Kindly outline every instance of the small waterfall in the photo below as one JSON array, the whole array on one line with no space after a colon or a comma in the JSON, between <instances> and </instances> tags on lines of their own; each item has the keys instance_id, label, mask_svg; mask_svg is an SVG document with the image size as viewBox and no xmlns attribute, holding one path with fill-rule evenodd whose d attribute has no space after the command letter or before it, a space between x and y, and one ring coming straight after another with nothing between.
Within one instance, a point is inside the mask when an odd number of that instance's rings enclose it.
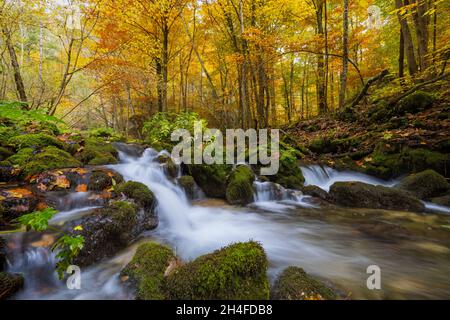
<instances>
[{"instance_id":1,"label":"small waterfall","mask_svg":"<svg viewBox=\"0 0 450 320\"><path fill-rule=\"evenodd\" d=\"M324 167L317 165L310 166L301 168L305 179L305 185L315 185L328 192L333 184L337 182L353 182L351 181L362 182L368 184L376 185L380 185L388 187L394 187L398 182L398 180L387 181L370 176L365 174L352 171L339 171L326 166Z\"/></svg>"}]
</instances>

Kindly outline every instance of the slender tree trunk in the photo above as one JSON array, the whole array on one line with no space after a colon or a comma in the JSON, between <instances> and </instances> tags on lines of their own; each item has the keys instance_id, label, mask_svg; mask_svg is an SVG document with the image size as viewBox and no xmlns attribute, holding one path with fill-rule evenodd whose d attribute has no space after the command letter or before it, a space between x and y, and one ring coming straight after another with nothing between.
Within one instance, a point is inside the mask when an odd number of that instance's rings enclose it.
<instances>
[{"instance_id":1,"label":"slender tree trunk","mask_svg":"<svg viewBox=\"0 0 450 320\"><path fill-rule=\"evenodd\" d=\"M3 28L2 31L4 35L5 44L9 53L11 64L14 74L14 78L19 99L23 102L28 102L27 95L26 96L25 88L18 61L15 49L11 41L11 35L9 31L5 28Z\"/></svg>"},{"instance_id":2,"label":"slender tree trunk","mask_svg":"<svg viewBox=\"0 0 450 320\"><path fill-rule=\"evenodd\" d=\"M348 73L348 66L349 50L348 46L349 46L348 42L349 34L349 22L348 18L349 14L349 0L344 0L343 24L343 57L342 61L343 65L341 75L340 83L339 102L339 108L343 108L345 103L346 96L346 92Z\"/></svg>"},{"instance_id":3,"label":"slender tree trunk","mask_svg":"<svg viewBox=\"0 0 450 320\"><path fill-rule=\"evenodd\" d=\"M412 76L416 74L418 70L418 66L415 58L414 47L413 41L408 23L406 17L400 13L397 13L398 19L401 26L401 31L403 35L404 42L405 48L405 52L408 66L409 74ZM395 0L397 10L404 7L402 0Z\"/></svg>"},{"instance_id":4,"label":"slender tree trunk","mask_svg":"<svg viewBox=\"0 0 450 320\"><path fill-rule=\"evenodd\" d=\"M404 37L402 32L400 32L399 52L399 59L398 63L399 67L399 78L403 78L404 76L404 64L405 48Z\"/></svg>"},{"instance_id":5,"label":"slender tree trunk","mask_svg":"<svg viewBox=\"0 0 450 320\"><path fill-rule=\"evenodd\" d=\"M317 94L318 114L325 114L328 110L327 106L326 87L325 60L324 54L318 54L317 57ZM316 4L316 10L317 34L322 37L324 36L323 15L324 4L323 0L318 0Z\"/></svg>"},{"instance_id":6,"label":"slender tree trunk","mask_svg":"<svg viewBox=\"0 0 450 320\"><path fill-rule=\"evenodd\" d=\"M428 29L429 23L429 17L427 13L428 9L428 0L414 0L417 5L413 13L413 18L417 39L417 43L419 59L419 63L421 71L424 71L429 65L428 49L429 37L429 33Z\"/></svg>"}]
</instances>

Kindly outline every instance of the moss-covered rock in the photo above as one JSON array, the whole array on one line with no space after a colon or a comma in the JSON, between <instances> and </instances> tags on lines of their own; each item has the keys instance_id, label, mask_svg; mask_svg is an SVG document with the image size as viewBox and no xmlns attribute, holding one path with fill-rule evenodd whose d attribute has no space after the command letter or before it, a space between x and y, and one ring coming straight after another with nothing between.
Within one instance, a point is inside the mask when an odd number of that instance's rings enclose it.
<instances>
[{"instance_id":1,"label":"moss-covered rock","mask_svg":"<svg viewBox=\"0 0 450 320\"><path fill-rule=\"evenodd\" d=\"M162 154L155 158L155 162L156 161L164 166L165 171L169 177L176 178L178 174L178 170L176 165L170 156L165 154Z\"/></svg>"},{"instance_id":2,"label":"moss-covered rock","mask_svg":"<svg viewBox=\"0 0 450 320\"><path fill-rule=\"evenodd\" d=\"M404 178L398 186L401 189L409 192L420 199L427 199L439 196L446 192L450 187L450 186L445 178L433 170L427 170L420 173L414 174Z\"/></svg>"},{"instance_id":3,"label":"moss-covered rock","mask_svg":"<svg viewBox=\"0 0 450 320\"><path fill-rule=\"evenodd\" d=\"M296 267L290 267L284 270L277 280L271 292L271 298L275 300L333 300L337 299L337 296L333 290L329 288L321 282L309 276L303 269Z\"/></svg>"},{"instance_id":4,"label":"moss-covered rock","mask_svg":"<svg viewBox=\"0 0 450 320\"><path fill-rule=\"evenodd\" d=\"M196 184L194 178L191 176L180 176L182 177L178 178L178 183L182 188L185 192L188 198L190 199L194 199L195 195Z\"/></svg>"},{"instance_id":5,"label":"moss-covered rock","mask_svg":"<svg viewBox=\"0 0 450 320\"><path fill-rule=\"evenodd\" d=\"M41 148L45 147L52 146L56 147L60 149L64 149L64 144L56 138L52 136L46 134L40 133L34 134L25 134L16 136L9 139L8 144L18 149L27 148Z\"/></svg>"},{"instance_id":6,"label":"moss-covered rock","mask_svg":"<svg viewBox=\"0 0 450 320\"><path fill-rule=\"evenodd\" d=\"M85 144L83 150L77 156L84 164L93 165L100 165L117 164L118 155L117 151L112 144L106 141L96 138L91 137L85 140Z\"/></svg>"},{"instance_id":7,"label":"moss-covered rock","mask_svg":"<svg viewBox=\"0 0 450 320\"><path fill-rule=\"evenodd\" d=\"M347 207L358 208L389 209L387 210L401 210L415 212L423 212L425 208L422 202L407 192L397 189L371 185L359 182L338 182L333 185L330 190L330 199L338 205Z\"/></svg>"},{"instance_id":8,"label":"moss-covered rock","mask_svg":"<svg viewBox=\"0 0 450 320\"><path fill-rule=\"evenodd\" d=\"M251 168L247 166L242 165L235 168L228 178L228 183L226 191L226 198L228 203L234 205L246 205L254 201L254 193L253 184L255 180L255 176Z\"/></svg>"},{"instance_id":9,"label":"moss-covered rock","mask_svg":"<svg viewBox=\"0 0 450 320\"><path fill-rule=\"evenodd\" d=\"M171 249L158 243L151 242L142 244L139 246L131 262L122 270L121 275L128 278L127 283L131 285L135 290L136 298L140 300L164 300L166 296L164 285L165 285L165 273L172 261L176 261L176 257Z\"/></svg>"},{"instance_id":10,"label":"moss-covered rock","mask_svg":"<svg viewBox=\"0 0 450 320\"><path fill-rule=\"evenodd\" d=\"M379 177L384 179L388 179L410 173L417 173L426 170L431 169L443 175L448 175L450 168L449 156L446 154L421 148L417 149L412 149L408 147L405 147L395 142L387 142L380 142L375 149L371 157L372 161L366 164L364 170L367 174Z\"/></svg>"},{"instance_id":11,"label":"moss-covered rock","mask_svg":"<svg viewBox=\"0 0 450 320\"><path fill-rule=\"evenodd\" d=\"M302 190L301 190L303 194L309 196L321 199L321 200L328 201L329 199L329 194L324 190L318 187L313 185L309 185L302 188Z\"/></svg>"},{"instance_id":12,"label":"moss-covered rock","mask_svg":"<svg viewBox=\"0 0 450 320\"><path fill-rule=\"evenodd\" d=\"M4 272L0 272L0 300L5 300L9 298L23 288L24 283L24 279L22 275L17 274L13 274Z\"/></svg>"},{"instance_id":13,"label":"moss-covered rock","mask_svg":"<svg viewBox=\"0 0 450 320\"><path fill-rule=\"evenodd\" d=\"M191 175L195 180L197 184L204 192L208 197L215 198L226 199L227 179L232 170L232 166L223 164L224 165L207 165L204 164L200 165L188 165L188 168Z\"/></svg>"},{"instance_id":14,"label":"moss-covered rock","mask_svg":"<svg viewBox=\"0 0 450 320\"><path fill-rule=\"evenodd\" d=\"M298 159L292 152L288 151L282 151L280 157L280 166L279 170L277 174L269 177L271 181L279 184L286 188L291 189L299 190L303 187L305 180L302 172L298 163Z\"/></svg>"},{"instance_id":15,"label":"moss-covered rock","mask_svg":"<svg viewBox=\"0 0 450 320\"><path fill-rule=\"evenodd\" d=\"M145 230L138 222L138 208L136 204L124 201L115 201L108 207L95 210L92 215L83 218L77 221L72 222L68 227L71 234L77 235L81 234L85 239L85 245L78 255L74 260L74 263L80 266L87 266L106 258L110 257L127 246L135 237ZM76 231L72 228L79 225L82 226L82 231Z\"/></svg>"},{"instance_id":16,"label":"moss-covered rock","mask_svg":"<svg viewBox=\"0 0 450 320\"><path fill-rule=\"evenodd\" d=\"M269 286L266 273L268 264L264 250L258 243L252 242L235 244L199 258L174 270L167 278L167 288L168 298L174 300L265 300L269 298Z\"/></svg>"},{"instance_id":17,"label":"moss-covered rock","mask_svg":"<svg viewBox=\"0 0 450 320\"><path fill-rule=\"evenodd\" d=\"M429 108L434 104L435 98L430 94L426 92L421 91L417 91L401 100L398 105L396 109L397 109L397 114L404 114L408 113L415 114L419 112L423 111Z\"/></svg>"},{"instance_id":18,"label":"moss-covered rock","mask_svg":"<svg viewBox=\"0 0 450 320\"><path fill-rule=\"evenodd\" d=\"M123 183L124 179L121 175L113 171L105 170L94 170L91 174L89 178L88 189L92 191L101 191L109 189L114 186L118 184Z\"/></svg>"},{"instance_id":19,"label":"moss-covered rock","mask_svg":"<svg viewBox=\"0 0 450 320\"><path fill-rule=\"evenodd\" d=\"M24 148L20 150L16 153L16 154L8 158L7 161L13 165L19 167L23 167L31 160L34 155L38 153L38 151L37 151L32 148Z\"/></svg>"},{"instance_id":20,"label":"moss-covered rock","mask_svg":"<svg viewBox=\"0 0 450 320\"><path fill-rule=\"evenodd\" d=\"M156 203L156 199L152 191L145 185L141 183L137 182L130 181L130 182L123 183L115 186L114 190L116 193L125 195L128 198L133 200L140 206L144 208L152 211Z\"/></svg>"},{"instance_id":21,"label":"moss-covered rock","mask_svg":"<svg viewBox=\"0 0 450 320\"><path fill-rule=\"evenodd\" d=\"M35 174L54 169L80 167L82 164L76 159L68 153L53 146L50 146L45 148L40 152L32 156L29 160L23 167L23 174L26 176Z\"/></svg>"},{"instance_id":22,"label":"moss-covered rock","mask_svg":"<svg viewBox=\"0 0 450 320\"><path fill-rule=\"evenodd\" d=\"M335 153L338 151L338 147L335 142L335 141L327 137L321 137L323 138L318 138L312 141L308 148L313 152L319 154Z\"/></svg>"}]
</instances>

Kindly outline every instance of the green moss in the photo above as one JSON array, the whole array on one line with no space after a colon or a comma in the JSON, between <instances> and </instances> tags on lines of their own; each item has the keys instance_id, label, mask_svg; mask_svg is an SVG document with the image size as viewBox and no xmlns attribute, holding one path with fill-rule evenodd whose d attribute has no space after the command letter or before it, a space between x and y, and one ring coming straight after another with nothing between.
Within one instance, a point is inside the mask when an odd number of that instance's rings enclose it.
<instances>
[{"instance_id":1,"label":"green moss","mask_svg":"<svg viewBox=\"0 0 450 320\"><path fill-rule=\"evenodd\" d=\"M13 137L9 139L8 144L15 147L16 149L29 148L40 148L50 146L56 147L60 149L64 149L64 144L60 141L54 137L46 134L39 133L35 134L28 134L20 135Z\"/></svg>"},{"instance_id":2,"label":"green moss","mask_svg":"<svg viewBox=\"0 0 450 320\"><path fill-rule=\"evenodd\" d=\"M132 260L121 273L122 276L128 276L130 281L136 288L136 298L142 300L162 300L166 298L164 290L165 279L164 275L171 261L175 260L175 257L171 249L165 246L151 242L142 244L138 247L137 251Z\"/></svg>"},{"instance_id":3,"label":"green moss","mask_svg":"<svg viewBox=\"0 0 450 320\"><path fill-rule=\"evenodd\" d=\"M228 181L228 185L226 191L226 198L228 202L233 205L246 205L252 202L254 198L253 182L255 181L255 176L252 170L247 166L239 166L230 174Z\"/></svg>"},{"instance_id":4,"label":"green moss","mask_svg":"<svg viewBox=\"0 0 450 320\"><path fill-rule=\"evenodd\" d=\"M173 178L176 178L178 171L177 167L171 157L167 155L163 154L164 155L159 155L155 160L161 164L164 164L165 168L166 171L169 176Z\"/></svg>"},{"instance_id":5,"label":"green moss","mask_svg":"<svg viewBox=\"0 0 450 320\"><path fill-rule=\"evenodd\" d=\"M335 300L337 297L334 291L319 281L307 275L303 269L296 267L290 267L283 271L283 272L278 279L275 284L271 294L271 298L277 300Z\"/></svg>"},{"instance_id":6,"label":"green moss","mask_svg":"<svg viewBox=\"0 0 450 320\"><path fill-rule=\"evenodd\" d=\"M397 114L404 114L408 113L415 114L419 112L423 111L429 108L434 104L435 98L430 94L426 92L421 91L417 91L401 100L397 107Z\"/></svg>"},{"instance_id":7,"label":"green moss","mask_svg":"<svg viewBox=\"0 0 450 320\"><path fill-rule=\"evenodd\" d=\"M130 181L130 182L123 183L115 186L114 191L119 194L123 194L129 198L133 199L139 205L145 208L153 208L155 204L155 198L153 192L145 185L141 183L137 182Z\"/></svg>"},{"instance_id":8,"label":"green moss","mask_svg":"<svg viewBox=\"0 0 450 320\"><path fill-rule=\"evenodd\" d=\"M411 193L417 197L421 199L427 199L441 195L448 190L450 186L445 178L433 170L427 170L417 174L411 175L402 180L399 186L400 189L405 190Z\"/></svg>"},{"instance_id":9,"label":"green moss","mask_svg":"<svg viewBox=\"0 0 450 320\"><path fill-rule=\"evenodd\" d=\"M299 166L298 161L295 155L288 151L281 151L280 160L280 166L279 170L277 174L273 176L268 176L271 181L279 184L286 188L299 190L303 187L305 180L303 176L302 172Z\"/></svg>"},{"instance_id":10,"label":"green moss","mask_svg":"<svg viewBox=\"0 0 450 320\"><path fill-rule=\"evenodd\" d=\"M337 146L333 140L327 137L322 137L312 141L309 147L310 150L315 153L320 154L334 153L338 151L338 147Z\"/></svg>"},{"instance_id":11,"label":"green moss","mask_svg":"<svg viewBox=\"0 0 450 320\"><path fill-rule=\"evenodd\" d=\"M13 155L14 153L10 150L6 148L2 147L0 147L0 161L3 161Z\"/></svg>"},{"instance_id":12,"label":"green moss","mask_svg":"<svg viewBox=\"0 0 450 320\"><path fill-rule=\"evenodd\" d=\"M31 156L31 157L27 163L23 165L23 173L26 175L30 175L40 173L48 170L64 168L78 167L82 165L78 160L73 157L68 153L55 147L52 146L44 148L41 152Z\"/></svg>"},{"instance_id":13,"label":"green moss","mask_svg":"<svg viewBox=\"0 0 450 320\"><path fill-rule=\"evenodd\" d=\"M227 178L230 173L233 167L229 165L216 165L189 165L189 170L191 174L194 178L199 187L203 190L208 197L225 199L226 197Z\"/></svg>"},{"instance_id":14,"label":"green moss","mask_svg":"<svg viewBox=\"0 0 450 320\"><path fill-rule=\"evenodd\" d=\"M22 167L26 165L32 158L35 152L36 151L31 148L26 148L19 150L16 154L8 158L7 161L8 161L15 166Z\"/></svg>"},{"instance_id":15,"label":"green moss","mask_svg":"<svg viewBox=\"0 0 450 320\"><path fill-rule=\"evenodd\" d=\"M247 243L238 243L201 257L175 270L167 279L167 289L169 298L175 300L264 300L269 298L269 287L266 273L268 264L264 250L257 242L249 242Z\"/></svg>"},{"instance_id":16,"label":"green moss","mask_svg":"<svg viewBox=\"0 0 450 320\"><path fill-rule=\"evenodd\" d=\"M372 155L372 162L366 165L365 173L387 179L409 173L415 173L430 169L434 170L443 175L449 174L449 156L438 152L421 148L417 149L413 149L399 145L393 142L381 142L377 147Z\"/></svg>"},{"instance_id":17,"label":"green moss","mask_svg":"<svg viewBox=\"0 0 450 320\"><path fill-rule=\"evenodd\" d=\"M135 204L129 202L123 201L116 201L111 204L105 211L112 219L112 223L103 226L111 231L116 231L118 235L124 234L130 232L136 223L137 221L137 208Z\"/></svg>"},{"instance_id":18,"label":"green moss","mask_svg":"<svg viewBox=\"0 0 450 320\"><path fill-rule=\"evenodd\" d=\"M93 165L99 165L116 164L117 162L118 152L111 144L101 140L101 139L91 137L85 140L85 145L83 150L78 156L81 161L86 164Z\"/></svg>"}]
</instances>

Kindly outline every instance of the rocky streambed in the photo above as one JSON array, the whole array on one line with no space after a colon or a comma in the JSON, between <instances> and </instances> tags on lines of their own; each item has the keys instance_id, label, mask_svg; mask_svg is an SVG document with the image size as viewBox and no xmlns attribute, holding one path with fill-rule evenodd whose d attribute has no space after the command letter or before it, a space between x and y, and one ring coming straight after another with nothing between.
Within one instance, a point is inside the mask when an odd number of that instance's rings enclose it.
<instances>
[{"instance_id":1,"label":"rocky streambed","mask_svg":"<svg viewBox=\"0 0 450 320\"><path fill-rule=\"evenodd\" d=\"M82 290L69 290L64 281L59 280L55 271L56 259L50 248L56 239L52 232L43 233L19 232L1 235L0 258L3 268L1 283L2 298L23 299L189 299L366 299L449 298L450 294L450 218L448 214L448 185L446 179L432 170L394 181L385 181L354 172L342 172L315 166L302 168L289 161L282 163L280 174L275 177L257 177L251 167L203 166L179 167L174 165L167 153L119 145L119 164L107 166L47 171L26 185L2 185L2 204L9 219L50 204L61 212L52 219L51 224L68 232L85 236L86 244L74 262L82 268ZM381 269L382 290L367 289L367 268L374 265Z\"/></svg>"}]
</instances>

